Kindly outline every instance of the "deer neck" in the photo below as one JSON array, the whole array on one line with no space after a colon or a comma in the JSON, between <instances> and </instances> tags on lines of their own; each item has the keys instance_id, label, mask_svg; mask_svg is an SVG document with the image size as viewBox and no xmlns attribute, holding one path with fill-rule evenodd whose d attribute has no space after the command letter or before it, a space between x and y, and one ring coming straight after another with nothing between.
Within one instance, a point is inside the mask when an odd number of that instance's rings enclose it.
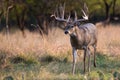
<instances>
[{"instance_id":1,"label":"deer neck","mask_svg":"<svg viewBox=\"0 0 120 80\"><path fill-rule=\"evenodd\" d=\"M73 38L77 37L79 32L79 29L76 25L74 32L70 34L70 37Z\"/></svg>"},{"instance_id":2,"label":"deer neck","mask_svg":"<svg viewBox=\"0 0 120 80\"><path fill-rule=\"evenodd\" d=\"M84 43L82 32L82 30L81 32L79 28L75 28L77 29L74 31L75 32L70 35L70 40L72 47L75 47L77 49L82 49L83 46L82 46Z\"/></svg>"},{"instance_id":3,"label":"deer neck","mask_svg":"<svg viewBox=\"0 0 120 80\"><path fill-rule=\"evenodd\" d=\"M81 29L78 27L76 27L74 33L70 34L70 37L72 41L76 43L76 42L79 43L79 41L81 45L84 41L84 33L83 29Z\"/></svg>"}]
</instances>

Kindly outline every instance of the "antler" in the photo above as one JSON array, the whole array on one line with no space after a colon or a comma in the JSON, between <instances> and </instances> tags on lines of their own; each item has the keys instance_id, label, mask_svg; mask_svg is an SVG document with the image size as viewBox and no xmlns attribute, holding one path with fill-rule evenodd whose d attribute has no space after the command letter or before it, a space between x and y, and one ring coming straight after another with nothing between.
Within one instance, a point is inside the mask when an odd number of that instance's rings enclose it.
<instances>
[{"instance_id":1,"label":"antler","mask_svg":"<svg viewBox=\"0 0 120 80\"><path fill-rule=\"evenodd\" d=\"M61 4L59 8L60 12L59 10L60 14L61 17L58 16L58 10L57 12L57 16L55 15L55 11L54 14L51 15L51 17L55 17L56 20L65 22L69 22L70 18L70 14L68 18L69 19L64 19L65 10L64 12L65 8L65 2L63 6Z\"/></svg>"},{"instance_id":2,"label":"antler","mask_svg":"<svg viewBox=\"0 0 120 80\"><path fill-rule=\"evenodd\" d=\"M88 15L86 13L88 10L88 6L87 8L86 4L84 4L84 9L87 11L85 12L82 8L81 12L82 10L83 16L82 15L83 19L77 19L77 13L75 11L75 21L73 22L76 22L88 20Z\"/></svg>"}]
</instances>

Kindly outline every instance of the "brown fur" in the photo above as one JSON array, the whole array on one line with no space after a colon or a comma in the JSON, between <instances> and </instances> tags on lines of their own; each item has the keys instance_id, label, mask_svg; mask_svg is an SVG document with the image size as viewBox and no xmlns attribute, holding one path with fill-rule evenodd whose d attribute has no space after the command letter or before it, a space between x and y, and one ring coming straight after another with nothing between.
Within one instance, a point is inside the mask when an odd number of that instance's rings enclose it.
<instances>
[{"instance_id":1,"label":"brown fur","mask_svg":"<svg viewBox=\"0 0 120 80\"><path fill-rule=\"evenodd\" d=\"M75 58L76 53L74 53L76 51L74 51L75 49L77 51L78 50L84 50L84 73L86 69L85 70L86 66L85 64L86 58L86 54L88 54L89 55L88 60L89 60L88 65L88 71L90 71L90 48L88 47L93 46L94 50L94 66L96 67L95 55L97 42L97 31L95 25L91 23L89 23L82 25L78 26L74 25L73 27L72 22L70 26L70 24L66 26L65 32L67 35L67 32L70 36L70 39L72 48L74 48L74 50L73 50L73 75L75 70L76 56Z\"/></svg>"}]
</instances>

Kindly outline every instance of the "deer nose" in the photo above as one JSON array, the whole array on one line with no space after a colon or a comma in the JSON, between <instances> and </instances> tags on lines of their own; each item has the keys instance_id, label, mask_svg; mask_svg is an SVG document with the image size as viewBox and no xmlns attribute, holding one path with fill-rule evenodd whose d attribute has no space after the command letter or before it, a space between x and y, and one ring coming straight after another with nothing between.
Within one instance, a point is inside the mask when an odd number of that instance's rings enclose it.
<instances>
[{"instance_id":1,"label":"deer nose","mask_svg":"<svg viewBox=\"0 0 120 80\"><path fill-rule=\"evenodd\" d=\"M63 32L66 34L68 34L68 31Z\"/></svg>"}]
</instances>

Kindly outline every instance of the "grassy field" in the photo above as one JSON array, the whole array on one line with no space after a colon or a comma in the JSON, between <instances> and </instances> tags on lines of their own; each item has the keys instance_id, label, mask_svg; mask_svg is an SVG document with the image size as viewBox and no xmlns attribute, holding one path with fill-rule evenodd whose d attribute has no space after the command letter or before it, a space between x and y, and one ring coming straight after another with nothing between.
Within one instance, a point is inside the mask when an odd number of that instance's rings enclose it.
<instances>
[{"instance_id":1,"label":"grassy field","mask_svg":"<svg viewBox=\"0 0 120 80\"><path fill-rule=\"evenodd\" d=\"M98 37L97 56L97 68L94 68L92 64L91 67L91 72L89 73L83 74L83 55L82 51L79 51L78 56L78 58L76 66L76 71L74 77L71 72L72 66L72 59L71 48L70 44L69 37L68 35L65 35L63 31L59 29L53 29L49 35L43 38L38 34L40 33L25 31L26 35L26 39L22 36L20 31L18 29L17 31L11 30L11 33L8 38L2 31L0 34L0 80L64 80L62 79L71 80L77 79L82 80L120 80L120 39L119 35L120 29L120 25L109 25L108 27L104 28L98 28ZM90 56L93 57L93 56L94 55Z\"/></svg>"}]
</instances>

